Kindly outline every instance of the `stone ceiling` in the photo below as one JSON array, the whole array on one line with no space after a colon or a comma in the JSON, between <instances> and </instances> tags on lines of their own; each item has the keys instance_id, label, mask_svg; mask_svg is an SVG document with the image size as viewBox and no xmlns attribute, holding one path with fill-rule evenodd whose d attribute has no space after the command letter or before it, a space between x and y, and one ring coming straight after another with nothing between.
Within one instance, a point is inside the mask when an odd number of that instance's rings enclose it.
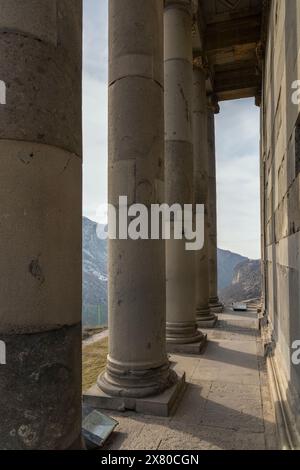
<instances>
[{"instance_id":1,"label":"stone ceiling","mask_svg":"<svg viewBox=\"0 0 300 470\"><path fill-rule=\"evenodd\" d=\"M210 80L209 88L217 95L218 101L255 96L259 100L261 85L261 65L263 20L267 2L260 0L199 0L199 8L198 15L199 29L202 33L201 42L209 70Z\"/></svg>"}]
</instances>

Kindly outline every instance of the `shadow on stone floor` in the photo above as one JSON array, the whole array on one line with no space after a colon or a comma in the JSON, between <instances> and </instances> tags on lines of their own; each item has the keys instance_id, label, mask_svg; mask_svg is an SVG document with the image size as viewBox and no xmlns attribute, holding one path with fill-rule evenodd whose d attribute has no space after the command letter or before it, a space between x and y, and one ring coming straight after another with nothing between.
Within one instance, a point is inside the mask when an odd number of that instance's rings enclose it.
<instances>
[{"instance_id":1,"label":"shadow on stone floor","mask_svg":"<svg viewBox=\"0 0 300 470\"><path fill-rule=\"evenodd\" d=\"M256 328L252 328L244 327L239 325L229 324L223 320L219 320L215 331L219 331L218 330L226 332L235 332L242 335L245 335L257 337L259 336L259 332Z\"/></svg>"},{"instance_id":2,"label":"shadow on stone floor","mask_svg":"<svg viewBox=\"0 0 300 470\"><path fill-rule=\"evenodd\" d=\"M105 449L118 450L137 449L193 450L276 449L276 437L274 411L271 402L265 368L265 363L258 331L250 325L246 328L235 327L232 332L232 325L225 320L215 330L207 330L209 339L205 353L199 356L172 354L169 361L186 372L186 390L174 414L167 418L140 415L134 412L106 412L120 422L111 438L106 444ZM228 315L229 321L232 315Z\"/></svg>"},{"instance_id":3,"label":"shadow on stone floor","mask_svg":"<svg viewBox=\"0 0 300 470\"><path fill-rule=\"evenodd\" d=\"M168 418L161 418L139 415L133 412L128 412L123 414L107 412L121 423L106 445L105 449L186 449L221 449L225 450L234 449L265 449L265 422L263 418L259 387L251 386L238 386L237 384L219 383L212 382L204 385L188 384L185 394L175 414Z\"/></svg>"},{"instance_id":4,"label":"shadow on stone floor","mask_svg":"<svg viewBox=\"0 0 300 470\"><path fill-rule=\"evenodd\" d=\"M238 351L232 348L226 347L217 341L209 341L206 349L205 356L205 361L223 362L229 364L245 368L257 370L257 354L253 353ZM233 344L236 342L230 342L230 346ZM223 344L226 342L224 340Z\"/></svg>"}]
</instances>

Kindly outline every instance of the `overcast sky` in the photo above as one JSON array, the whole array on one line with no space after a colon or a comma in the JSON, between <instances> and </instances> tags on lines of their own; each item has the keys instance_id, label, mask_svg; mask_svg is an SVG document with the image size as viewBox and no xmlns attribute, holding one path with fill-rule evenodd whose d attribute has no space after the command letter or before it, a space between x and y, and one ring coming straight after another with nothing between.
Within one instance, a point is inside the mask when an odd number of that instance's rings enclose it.
<instances>
[{"instance_id":1,"label":"overcast sky","mask_svg":"<svg viewBox=\"0 0 300 470\"><path fill-rule=\"evenodd\" d=\"M259 108L255 107L253 98L221 103L221 111L216 120L217 158L218 214L218 246L252 258L260 258L259 235L260 228L259 213ZM84 192L83 209L84 215L98 222L103 222L104 205L107 200L107 70L108 52L107 48L108 16L108 0L84 0L84 67L83 90L84 146Z\"/></svg>"}]
</instances>

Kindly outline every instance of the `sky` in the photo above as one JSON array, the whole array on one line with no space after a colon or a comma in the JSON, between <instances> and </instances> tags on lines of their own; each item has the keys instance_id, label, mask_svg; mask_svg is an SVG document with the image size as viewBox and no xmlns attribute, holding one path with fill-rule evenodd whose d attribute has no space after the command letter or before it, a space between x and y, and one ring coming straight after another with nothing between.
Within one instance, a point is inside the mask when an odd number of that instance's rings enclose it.
<instances>
[{"instance_id":1,"label":"sky","mask_svg":"<svg viewBox=\"0 0 300 470\"><path fill-rule=\"evenodd\" d=\"M259 108L254 105L254 98L248 99L220 102L220 114L216 116L216 158L217 192L218 234L218 247L236 252L253 259L260 258L260 195L259 158Z\"/></svg>"},{"instance_id":2,"label":"sky","mask_svg":"<svg viewBox=\"0 0 300 470\"><path fill-rule=\"evenodd\" d=\"M221 113L216 117L217 189L218 213L218 246L254 259L260 257L259 149L259 108L255 107L253 99L220 102ZM83 137L84 153L83 176L83 214L98 223L105 223L105 204L107 200L107 86L108 64L108 0L84 0L84 37L83 92Z\"/></svg>"}]
</instances>

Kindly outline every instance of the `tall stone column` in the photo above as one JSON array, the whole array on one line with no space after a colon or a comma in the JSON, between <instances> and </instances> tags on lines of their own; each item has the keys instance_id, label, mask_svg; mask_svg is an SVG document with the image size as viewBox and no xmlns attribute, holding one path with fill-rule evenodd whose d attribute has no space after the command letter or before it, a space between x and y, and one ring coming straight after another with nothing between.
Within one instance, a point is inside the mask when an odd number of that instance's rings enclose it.
<instances>
[{"instance_id":1,"label":"tall stone column","mask_svg":"<svg viewBox=\"0 0 300 470\"><path fill-rule=\"evenodd\" d=\"M0 448L20 450L29 449L64 449L81 447L81 274L82 193L81 189L82 163L81 89L82 13L82 0L67 2L60 0L28 1L2 0L0 20L0 78L5 88L0 106L0 227L1 277L0 340L6 351L6 365L0 365Z\"/></svg>"},{"instance_id":2,"label":"tall stone column","mask_svg":"<svg viewBox=\"0 0 300 470\"><path fill-rule=\"evenodd\" d=\"M199 326L205 328L213 327L217 320L217 316L210 312L209 303L209 273L208 214L209 195L208 192L208 156L208 135L207 128L208 124L206 88L206 74L202 62L202 57L194 58L193 83L193 131L194 153L194 196L195 204L204 204L204 245L202 249L196 252L196 310L197 322Z\"/></svg>"},{"instance_id":3,"label":"tall stone column","mask_svg":"<svg viewBox=\"0 0 300 470\"><path fill-rule=\"evenodd\" d=\"M208 136L209 168L209 304L212 312L221 313L223 310L223 306L219 300L218 293L218 278L217 255L217 207L216 184L216 164L215 141L215 119L214 114L219 112L219 106L213 95L209 96L208 119Z\"/></svg>"},{"instance_id":4,"label":"tall stone column","mask_svg":"<svg viewBox=\"0 0 300 470\"><path fill-rule=\"evenodd\" d=\"M127 196L129 205L136 203L143 204L150 210L151 204L160 203L164 174L163 48L163 0L133 0L127 1L109 0L109 48L110 52L109 65L109 201L117 210L118 217L122 210L118 196ZM142 240L118 239L109 241L109 351L105 373L98 378L98 387L92 387L85 397L86 402L113 409L132 409L143 412L167 414L168 410L164 409L158 398L151 404L149 397L159 394L167 389L170 398L178 378L170 368L166 352L165 325L165 244L163 240Z\"/></svg>"},{"instance_id":5,"label":"tall stone column","mask_svg":"<svg viewBox=\"0 0 300 470\"><path fill-rule=\"evenodd\" d=\"M165 167L166 171L165 180L165 195L167 204L171 205L176 204L193 204L193 156L192 123L192 26L191 0L166 0L165 5L164 23L165 33ZM167 282L166 286L167 324L167 335L168 349L174 351L174 345L187 345L195 343L195 352L199 352L206 338L198 331L194 307L195 303L195 251L186 251L186 240L183 236L183 240L166 240L166 270Z\"/></svg>"}]
</instances>

